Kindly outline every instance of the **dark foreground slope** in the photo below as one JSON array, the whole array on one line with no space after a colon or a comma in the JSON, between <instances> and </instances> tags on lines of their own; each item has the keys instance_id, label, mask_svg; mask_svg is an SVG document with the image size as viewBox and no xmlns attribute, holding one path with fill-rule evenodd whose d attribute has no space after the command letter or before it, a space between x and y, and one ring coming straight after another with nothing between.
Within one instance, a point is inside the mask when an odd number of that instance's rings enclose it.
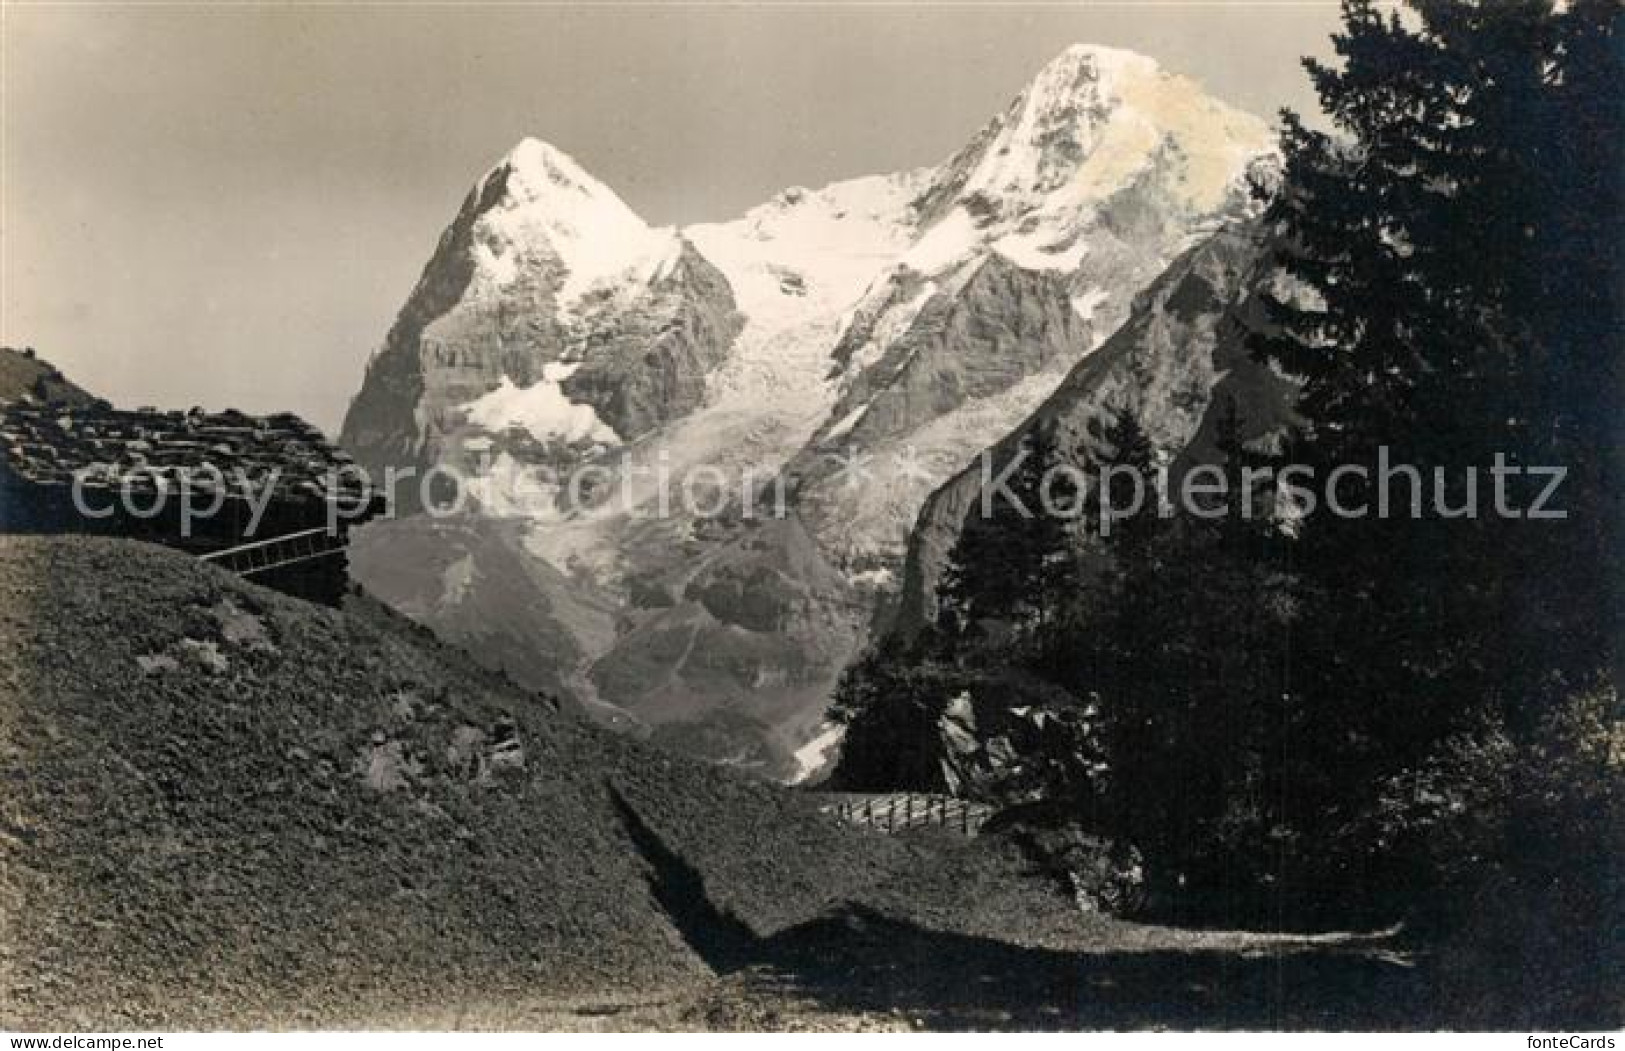
<instances>
[{"instance_id":1,"label":"dark foreground slope","mask_svg":"<svg viewBox=\"0 0 1625 1051\"><path fill-rule=\"evenodd\" d=\"M881 1028L1404 1027L1501 1021L1458 992L1439 960L1407 959L1391 938L1178 931L1083 915L999 842L931 832L893 838L834 826L809 797L664 755L576 720L369 601L338 613L255 587L166 549L110 540L0 537L0 1028L42 1031L243 1027L580 1028Z\"/></svg>"},{"instance_id":2,"label":"dark foreground slope","mask_svg":"<svg viewBox=\"0 0 1625 1051\"><path fill-rule=\"evenodd\" d=\"M765 935L886 878L914 848L837 829L801 798L660 755L576 721L386 614L335 613L254 587L169 551L130 542L0 537L0 1026L69 1029L268 1023L384 1024L425 1009L538 995L671 987L709 974L651 891L616 793L706 878L713 901Z\"/></svg>"}]
</instances>

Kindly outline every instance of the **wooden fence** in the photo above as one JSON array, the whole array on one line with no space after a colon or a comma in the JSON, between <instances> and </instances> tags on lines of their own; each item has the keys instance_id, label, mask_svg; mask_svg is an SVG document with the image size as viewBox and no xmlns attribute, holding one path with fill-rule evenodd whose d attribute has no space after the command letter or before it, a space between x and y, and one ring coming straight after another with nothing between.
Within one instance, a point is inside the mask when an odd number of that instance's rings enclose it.
<instances>
[{"instance_id":1,"label":"wooden fence","mask_svg":"<svg viewBox=\"0 0 1625 1051\"><path fill-rule=\"evenodd\" d=\"M844 794L830 797L819 809L845 823L889 833L924 827L939 827L967 835L974 835L993 814L993 809L986 805L948 796L910 793Z\"/></svg>"},{"instance_id":2,"label":"wooden fence","mask_svg":"<svg viewBox=\"0 0 1625 1051\"><path fill-rule=\"evenodd\" d=\"M322 526L312 529L275 537L205 554L201 558L245 577L295 564L344 552L348 538L331 532Z\"/></svg>"}]
</instances>

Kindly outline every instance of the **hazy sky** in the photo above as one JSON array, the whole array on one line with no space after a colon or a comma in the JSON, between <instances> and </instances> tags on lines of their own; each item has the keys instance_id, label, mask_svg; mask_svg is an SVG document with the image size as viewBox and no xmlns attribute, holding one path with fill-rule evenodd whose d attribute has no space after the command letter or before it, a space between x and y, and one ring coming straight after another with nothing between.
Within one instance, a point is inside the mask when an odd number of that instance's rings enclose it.
<instances>
[{"instance_id":1,"label":"hazy sky","mask_svg":"<svg viewBox=\"0 0 1625 1051\"><path fill-rule=\"evenodd\" d=\"M1281 106L1314 107L1298 57L1327 50L1336 4L1140 3L1116 4L685 6L369 5L0 6L0 342L32 345L81 383L119 403L295 410L334 430L365 366L471 182L527 133L565 148L653 224L729 218L787 186L935 163L950 154L1067 44L1082 41L1132 48L1199 79L1221 98L1269 117Z\"/></svg>"}]
</instances>

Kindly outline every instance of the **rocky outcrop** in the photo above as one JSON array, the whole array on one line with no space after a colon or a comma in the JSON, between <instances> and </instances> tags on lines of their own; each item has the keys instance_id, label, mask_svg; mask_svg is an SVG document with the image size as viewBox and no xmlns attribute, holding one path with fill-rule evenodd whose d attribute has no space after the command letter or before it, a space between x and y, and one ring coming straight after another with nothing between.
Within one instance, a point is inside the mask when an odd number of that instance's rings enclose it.
<instances>
[{"instance_id":1,"label":"rocky outcrop","mask_svg":"<svg viewBox=\"0 0 1625 1051\"><path fill-rule=\"evenodd\" d=\"M802 515L837 565L854 572L897 564L914 515L935 482L961 465L966 454L996 439L1009 407L991 401L1053 365L1073 363L1089 350L1091 327L1072 306L1067 280L1057 273L1024 269L995 253L970 263L955 286L929 294L912 323L871 362L853 370L827 424L786 469ZM960 413L968 405L983 411Z\"/></svg>"},{"instance_id":2,"label":"rocky outcrop","mask_svg":"<svg viewBox=\"0 0 1625 1051\"><path fill-rule=\"evenodd\" d=\"M1051 683L1016 670L985 671L924 664L886 682L883 693L888 703L867 706L852 714L839 761L830 776L829 786L841 791L911 791L948 794L981 801L999 807L1030 802L1064 782L1084 795L1096 775L1093 714L1083 702Z\"/></svg>"},{"instance_id":3,"label":"rocky outcrop","mask_svg":"<svg viewBox=\"0 0 1625 1051\"><path fill-rule=\"evenodd\" d=\"M655 277L629 309L607 309L594 313L587 331L577 334L571 348L583 365L562 384L564 393L575 401L591 405L622 439L632 440L699 408L707 391L707 378L724 360L742 325L728 281L719 270L704 258L687 239L680 239L676 258Z\"/></svg>"}]
</instances>

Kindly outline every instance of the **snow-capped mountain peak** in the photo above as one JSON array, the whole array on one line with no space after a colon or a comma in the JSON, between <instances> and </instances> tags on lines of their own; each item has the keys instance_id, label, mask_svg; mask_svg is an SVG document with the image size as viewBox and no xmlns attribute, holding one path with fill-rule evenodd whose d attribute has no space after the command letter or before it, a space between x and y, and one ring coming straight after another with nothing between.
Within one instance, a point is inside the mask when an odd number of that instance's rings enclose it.
<instances>
[{"instance_id":1,"label":"snow-capped mountain peak","mask_svg":"<svg viewBox=\"0 0 1625 1051\"><path fill-rule=\"evenodd\" d=\"M1166 193L1169 205L1194 213L1218 209L1233 190L1236 174L1252 158L1271 149L1272 134L1266 122L1215 100L1190 78L1164 71L1154 60L1131 52L1091 45L1073 45L1052 61L964 148L942 167L923 204L930 219L946 219L960 207L980 226L1026 219L1035 211L1049 217L1051 227L1084 219L1114 193L1138 180L1155 179Z\"/></svg>"},{"instance_id":2,"label":"snow-capped mountain peak","mask_svg":"<svg viewBox=\"0 0 1625 1051\"><path fill-rule=\"evenodd\" d=\"M526 137L520 141L494 165L480 181L479 192L499 187L509 207L548 208L564 211L581 209L614 222L642 225L642 221L612 189L589 173L582 165L562 149L534 137Z\"/></svg>"},{"instance_id":3,"label":"snow-capped mountain peak","mask_svg":"<svg viewBox=\"0 0 1625 1051\"><path fill-rule=\"evenodd\" d=\"M650 228L616 193L558 147L529 136L518 143L481 181L475 196L487 206L475 223L475 254L479 271L494 287L504 287L513 282L528 260L557 264L563 275L554 293L561 307L571 306L596 285L635 270L646 280L676 256L679 247L675 230Z\"/></svg>"},{"instance_id":4,"label":"snow-capped mountain peak","mask_svg":"<svg viewBox=\"0 0 1625 1051\"><path fill-rule=\"evenodd\" d=\"M1154 61L1128 52L1075 44L1046 66L989 127L994 131L985 148L974 152L975 166L968 170L961 193L1001 194L1024 191L1048 192L1058 188L1092 152L1132 81L1155 77L1161 72Z\"/></svg>"}]
</instances>

